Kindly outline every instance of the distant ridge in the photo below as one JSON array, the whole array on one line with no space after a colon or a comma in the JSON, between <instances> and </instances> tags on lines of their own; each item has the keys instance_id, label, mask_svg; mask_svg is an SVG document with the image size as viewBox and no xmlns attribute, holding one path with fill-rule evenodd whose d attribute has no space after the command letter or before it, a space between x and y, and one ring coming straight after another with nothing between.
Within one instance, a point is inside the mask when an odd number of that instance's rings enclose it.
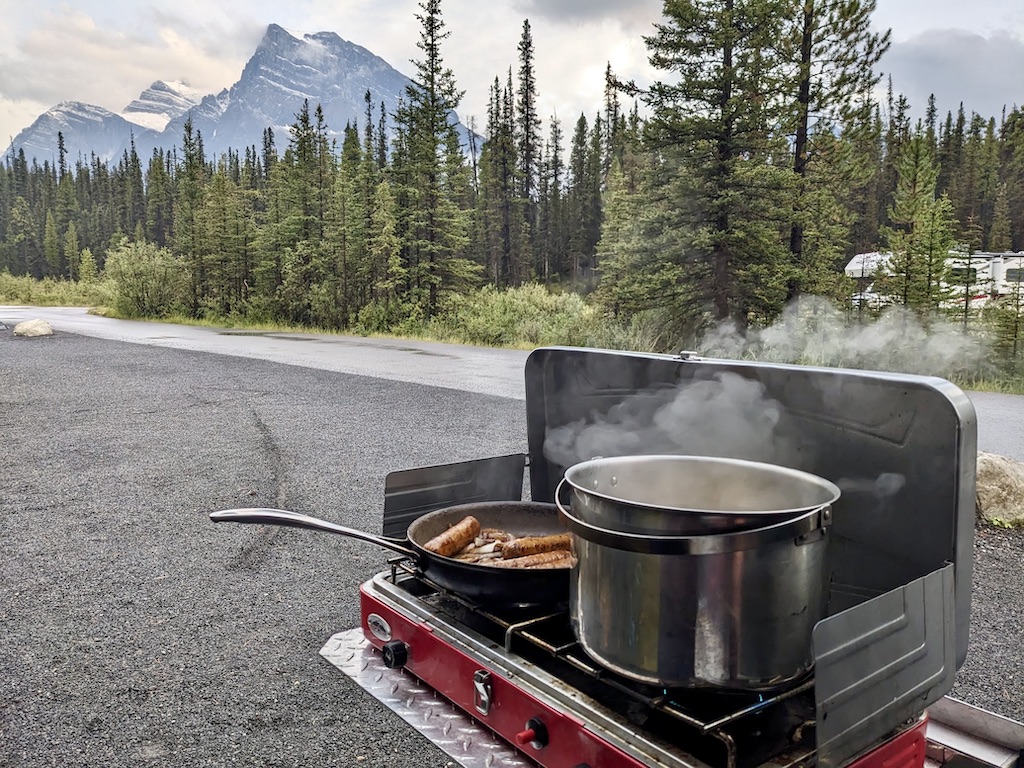
<instances>
[{"instance_id":1,"label":"distant ridge","mask_svg":"<svg viewBox=\"0 0 1024 768\"><path fill-rule=\"evenodd\" d=\"M194 129L201 133L207 158L216 158L231 148L240 151L249 146L261 147L265 128L273 128L279 152L288 144L288 130L306 99L312 107L320 103L330 132L340 138L347 122L363 127L366 109L365 94L369 91L376 121L383 103L390 119L411 80L369 50L328 31L305 34L291 31L271 23L236 83L218 93L202 95L182 83L159 80L148 87L119 114L100 107L75 101L63 102L46 111L15 137L4 156L23 149L28 160L56 163L58 155L58 130L63 136L68 163L94 155L104 161L114 160L133 144L143 159L159 147L168 150L180 146L185 122L191 116Z\"/></svg>"}]
</instances>

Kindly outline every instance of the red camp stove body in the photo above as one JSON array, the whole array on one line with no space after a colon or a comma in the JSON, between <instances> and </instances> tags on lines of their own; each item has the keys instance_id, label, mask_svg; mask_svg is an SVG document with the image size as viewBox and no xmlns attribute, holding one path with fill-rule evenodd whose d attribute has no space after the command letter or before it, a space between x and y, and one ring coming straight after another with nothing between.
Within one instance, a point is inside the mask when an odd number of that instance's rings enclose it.
<instances>
[{"instance_id":1,"label":"red camp stove body","mask_svg":"<svg viewBox=\"0 0 1024 768\"><path fill-rule=\"evenodd\" d=\"M816 765L812 722L799 719L808 715L806 701L813 687L811 681L773 698L715 700L715 695L700 693L693 702L671 701L668 690L658 695L598 668L572 642L562 643L560 611L543 610L495 614L452 595L436 593L426 582L397 570L381 573L360 587L362 630L367 640L380 652L385 667L404 669L544 768L625 768L657 766L683 768ZM925 720L922 716L850 764L856 768L922 768L925 760ZM636 721L645 720L655 725L649 729Z\"/></svg>"}]
</instances>

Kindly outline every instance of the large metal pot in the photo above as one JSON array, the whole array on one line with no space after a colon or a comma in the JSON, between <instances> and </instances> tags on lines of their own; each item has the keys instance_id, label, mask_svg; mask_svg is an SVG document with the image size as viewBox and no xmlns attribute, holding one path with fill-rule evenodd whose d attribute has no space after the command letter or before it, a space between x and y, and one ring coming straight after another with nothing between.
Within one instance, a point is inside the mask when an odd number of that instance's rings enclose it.
<instances>
[{"instance_id":1,"label":"large metal pot","mask_svg":"<svg viewBox=\"0 0 1024 768\"><path fill-rule=\"evenodd\" d=\"M831 517L830 505L803 512L788 520L750 530L689 535L623 532L586 522L556 500L563 519L571 533L578 563L570 578L570 615L575 635L587 653L603 665L633 679L661 686L745 690L769 690L785 686L804 676L813 666L811 641L813 626L826 615L829 583L826 548Z\"/></svg>"},{"instance_id":2,"label":"large metal pot","mask_svg":"<svg viewBox=\"0 0 1024 768\"><path fill-rule=\"evenodd\" d=\"M841 493L836 485L810 473L771 464L728 458L674 455L632 455L594 459L571 466L565 473L565 481L572 489L571 509L584 521L618 531L651 534L689 535L757 528L789 520L811 510L833 504Z\"/></svg>"}]
</instances>

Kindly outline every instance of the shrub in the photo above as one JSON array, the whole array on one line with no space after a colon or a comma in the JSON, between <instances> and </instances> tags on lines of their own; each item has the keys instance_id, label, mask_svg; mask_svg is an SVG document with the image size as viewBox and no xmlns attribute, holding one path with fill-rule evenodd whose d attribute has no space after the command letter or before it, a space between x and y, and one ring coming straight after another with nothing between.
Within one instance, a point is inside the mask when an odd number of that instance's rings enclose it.
<instances>
[{"instance_id":1,"label":"shrub","mask_svg":"<svg viewBox=\"0 0 1024 768\"><path fill-rule=\"evenodd\" d=\"M111 286L105 282L86 283L49 278L37 279L26 276L12 276L8 271L0 272L0 303L46 306L85 306L90 307L104 305L111 301Z\"/></svg>"},{"instance_id":2,"label":"shrub","mask_svg":"<svg viewBox=\"0 0 1024 768\"><path fill-rule=\"evenodd\" d=\"M107 254L105 273L114 286L114 309L124 317L165 317L181 309L188 274L183 265L167 250L150 243L122 241L120 245Z\"/></svg>"}]
</instances>

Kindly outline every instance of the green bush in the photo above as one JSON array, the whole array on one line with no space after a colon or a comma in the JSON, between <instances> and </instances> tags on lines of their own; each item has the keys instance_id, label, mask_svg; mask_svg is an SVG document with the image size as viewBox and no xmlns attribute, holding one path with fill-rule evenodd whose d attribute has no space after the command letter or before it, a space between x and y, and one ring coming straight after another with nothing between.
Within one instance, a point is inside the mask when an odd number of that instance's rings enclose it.
<instances>
[{"instance_id":1,"label":"green bush","mask_svg":"<svg viewBox=\"0 0 1024 768\"><path fill-rule=\"evenodd\" d=\"M187 283L187 271L182 263L167 250L150 243L122 241L120 245L106 254L105 274L114 286L113 301L115 310L124 317L138 317L161 318L181 311Z\"/></svg>"},{"instance_id":2,"label":"green bush","mask_svg":"<svg viewBox=\"0 0 1024 768\"><path fill-rule=\"evenodd\" d=\"M576 294L553 294L541 285L528 285L501 291L487 287L465 295L452 295L446 301L441 313L427 324L427 332L433 337L473 344L493 346L537 346L550 344L587 345L593 325L600 320L599 313Z\"/></svg>"},{"instance_id":3,"label":"green bush","mask_svg":"<svg viewBox=\"0 0 1024 768\"><path fill-rule=\"evenodd\" d=\"M489 286L467 294L458 294L448 297L440 314L427 324L426 333L431 338L477 345L527 347L558 345L652 351L665 347L661 320L655 313L640 313L624 322L603 314L579 294L570 292L553 292L539 284L530 284L501 291Z\"/></svg>"},{"instance_id":4,"label":"green bush","mask_svg":"<svg viewBox=\"0 0 1024 768\"><path fill-rule=\"evenodd\" d=\"M42 306L83 306L90 307L106 305L112 300L112 287L106 281L87 283L47 278L39 280L26 276L12 276L8 271L0 272L0 303Z\"/></svg>"},{"instance_id":5,"label":"green bush","mask_svg":"<svg viewBox=\"0 0 1024 768\"><path fill-rule=\"evenodd\" d=\"M372 301L359 310L357 319L352 330L362 335L385 334L416 337L424 335L422 311L410 302L400 300L394 297Z\"/></svg>"}]
</instances>

